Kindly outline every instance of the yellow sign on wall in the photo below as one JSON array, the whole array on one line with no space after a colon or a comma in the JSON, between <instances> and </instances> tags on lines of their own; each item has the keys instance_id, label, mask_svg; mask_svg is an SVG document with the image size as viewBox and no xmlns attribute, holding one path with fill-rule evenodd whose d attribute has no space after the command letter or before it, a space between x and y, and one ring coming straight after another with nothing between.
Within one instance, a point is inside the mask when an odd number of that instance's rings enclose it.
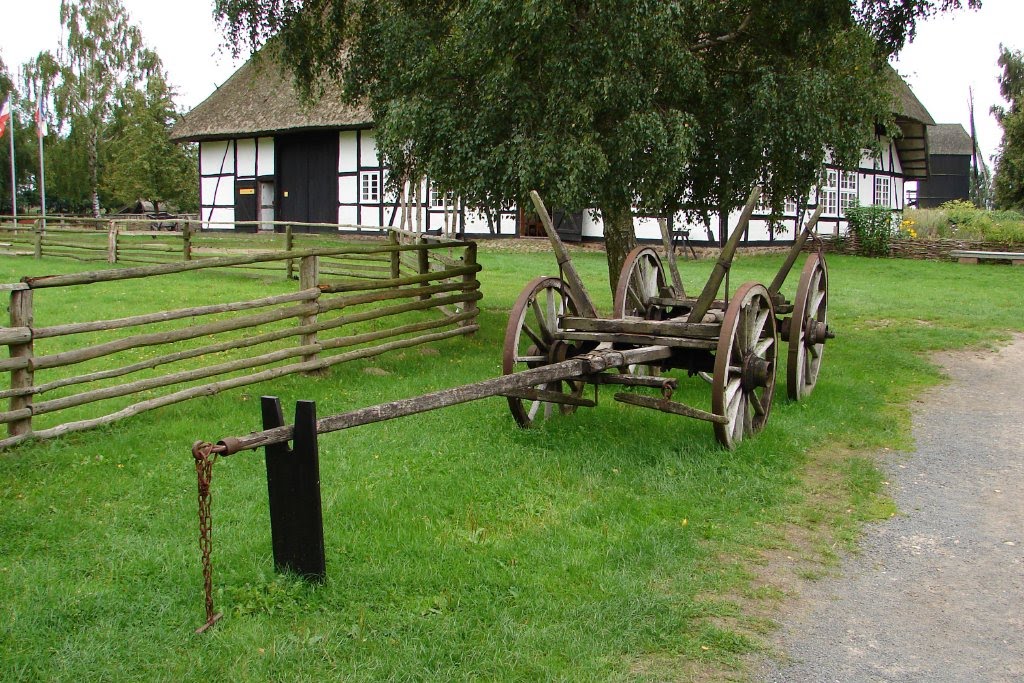
<instances>
[{"instance_id":1,"label":"yellow sign on wall","mask_svg":"<svg viewBox=\"0 0 1024 683\"><path fill-rule=\"evenodd\" d=\"M240 188L239 190L239 194L242 195L254 195L255 193L255 189L253 188Z\"/></svg>"}]
</instances>

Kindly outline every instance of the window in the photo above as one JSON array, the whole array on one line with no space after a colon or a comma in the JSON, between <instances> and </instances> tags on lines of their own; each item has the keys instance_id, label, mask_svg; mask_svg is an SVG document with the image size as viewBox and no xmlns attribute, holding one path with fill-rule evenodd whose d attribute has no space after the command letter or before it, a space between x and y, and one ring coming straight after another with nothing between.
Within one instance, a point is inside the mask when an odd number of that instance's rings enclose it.
<instances>
[{"instance_id":1,"label":"window","mask_svg":"<svg viewBox=\"0 0 1024 683\"><path fill-rule=\"evenodd\" d=\"M841 172L839 180L839 197L840 211L841 215L845 215L845 211L857 204L857 174L854 172Z\"/></svg>"},{"instance_id":2,"label":"window","mask_svg":"<svg viewBox=\"0 0 1024 683\"><path fill-rule=\"evenodd\" d=\"M891 178L887 176L875 176L875 197L874 202L876 205L891 206L892 202Z\"/></svg>"},{"instance_id":3,"label":"window","mask_svg":"<svg viewBox=\"0 0 1024 683\"><path fill-rule=\"evenodd\" d=\"M786 198L784 206L784 213L787 215L796 215L798 209L796 200Z\"/></svg>"},{"instance_id":4,"label":"window","mask_svg":"<svg viewBox=\"0 0 1024 683\"><path fill-rule=\"evenodd\" d=\"M380 172L374 171L372 172L363 172L360 176L360 197L362 203L379 203L381 195L380 180Z\"/></svg>"},{"instance_id":5,"label":"window","mask_svg":"<svg viewBox=\"0 0 1024 683\"><path fill-rule=\"evenodd\" d=\"M837 201L838 172L834 170L828 170L826 176L826 182L821 191L821 198L824 205L824 214L836 215L838 206Z\"/></svg>"},{"instance_id":6,"label":"window","mask_svg":"<svg viewBox=\"0 0 1024 683\"><path fill-rule=\"evenodd\" d=\"M436 186L432 185L430 191L430 207L436 209L443 209L454 203L454 196L452 192L444 193Z\"/></svg>"}]
</instances>

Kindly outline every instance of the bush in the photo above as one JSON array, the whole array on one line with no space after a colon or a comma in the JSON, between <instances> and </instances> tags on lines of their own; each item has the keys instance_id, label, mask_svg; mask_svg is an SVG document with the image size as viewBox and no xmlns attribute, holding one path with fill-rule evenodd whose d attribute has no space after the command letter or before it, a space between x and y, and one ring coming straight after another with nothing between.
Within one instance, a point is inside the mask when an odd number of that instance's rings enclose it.
<instances>
[{"instance_id":1,"label":"bush","mask_svg":"<svg viewBox=\"0 0 1024 683\"><path fill-rule=\"evenodd\" d=\"M943 204L937 209L926 209L908 210L905 215L907 222L911 221L918 235L923 238L950 238L966 240L989 241L1016 244L1024 243L1024 215L1014 211L991 211L979 209L969 202L963 201L951 201Z\"/></svg>"},{"instance_id":2,"label":"bush","mask_svg":"<svg viewBox=\"0 0 1024 683\"><path fill-rule=\"evenodd\" d=\"M891 241L898 233L902 215L885 205L872 205L870 206L858 206L847 209L846 214L850 232L856 236L858 241L858 253L867 256L888 256L891 252Z\"/></svg>"}]
</instances>

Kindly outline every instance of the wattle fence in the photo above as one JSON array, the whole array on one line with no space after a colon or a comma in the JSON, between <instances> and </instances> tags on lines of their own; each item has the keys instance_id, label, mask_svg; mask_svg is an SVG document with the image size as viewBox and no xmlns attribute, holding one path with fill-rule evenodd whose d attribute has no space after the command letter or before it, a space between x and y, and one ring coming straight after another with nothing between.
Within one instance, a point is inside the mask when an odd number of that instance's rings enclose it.
<instances>
[{"instance_id":1,"label":"wattle fence","mask_svg":"<svg viewBox=\"0 0 1024 683\"><path fill-rule=\"evenodd\" d=\"M0 449L33 438L42 439L106 424L152 409L296 373L320 372L340 363L475 332L479 289L475 243L430 238L391 230L386 241L334 247L253 253L42 277L29 277L0 287L9 296L10 326L0 328L0 343L9 347L9 358L0 359L0 372L9 373L10 382L0 397L9 400L8 410L0 412L0 423L7 424L8 438L0 440ZM180 274L196 272L266 276L271 271L298 275L298 290L268 296L139 313L123 317L68 321L46 319L36 311L63 311L57 302L71 298L71 288L123 287L126 280L145 279L153 291L181 286ZM218 279L208 276L202 284L216 290Z\"/></svg>"}]
</instances>

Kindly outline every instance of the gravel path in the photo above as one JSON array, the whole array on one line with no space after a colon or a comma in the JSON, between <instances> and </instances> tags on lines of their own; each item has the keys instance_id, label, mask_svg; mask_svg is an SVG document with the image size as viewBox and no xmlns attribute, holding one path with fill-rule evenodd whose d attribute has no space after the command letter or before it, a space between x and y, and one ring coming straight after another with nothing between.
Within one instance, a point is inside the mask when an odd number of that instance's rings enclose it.
<instances>
[{"instance_id":1,"label":"gravel path","mask_svg":"<svg viewBox=\"0 0 1024 683\"><path fill-rule=\"evenodd\" d=\"M913 423L917 452L887 457L884 463L901 515L867 530L860 553L843 562L839 576L807 585L783 618L778 645L786 661L771 663L759 678L770 682L857 681L1024 681L1024 334L998 352L967 352L941 355L938 359L954 381L929 391L915 407Z\"/></svg>"}]
</instances>

